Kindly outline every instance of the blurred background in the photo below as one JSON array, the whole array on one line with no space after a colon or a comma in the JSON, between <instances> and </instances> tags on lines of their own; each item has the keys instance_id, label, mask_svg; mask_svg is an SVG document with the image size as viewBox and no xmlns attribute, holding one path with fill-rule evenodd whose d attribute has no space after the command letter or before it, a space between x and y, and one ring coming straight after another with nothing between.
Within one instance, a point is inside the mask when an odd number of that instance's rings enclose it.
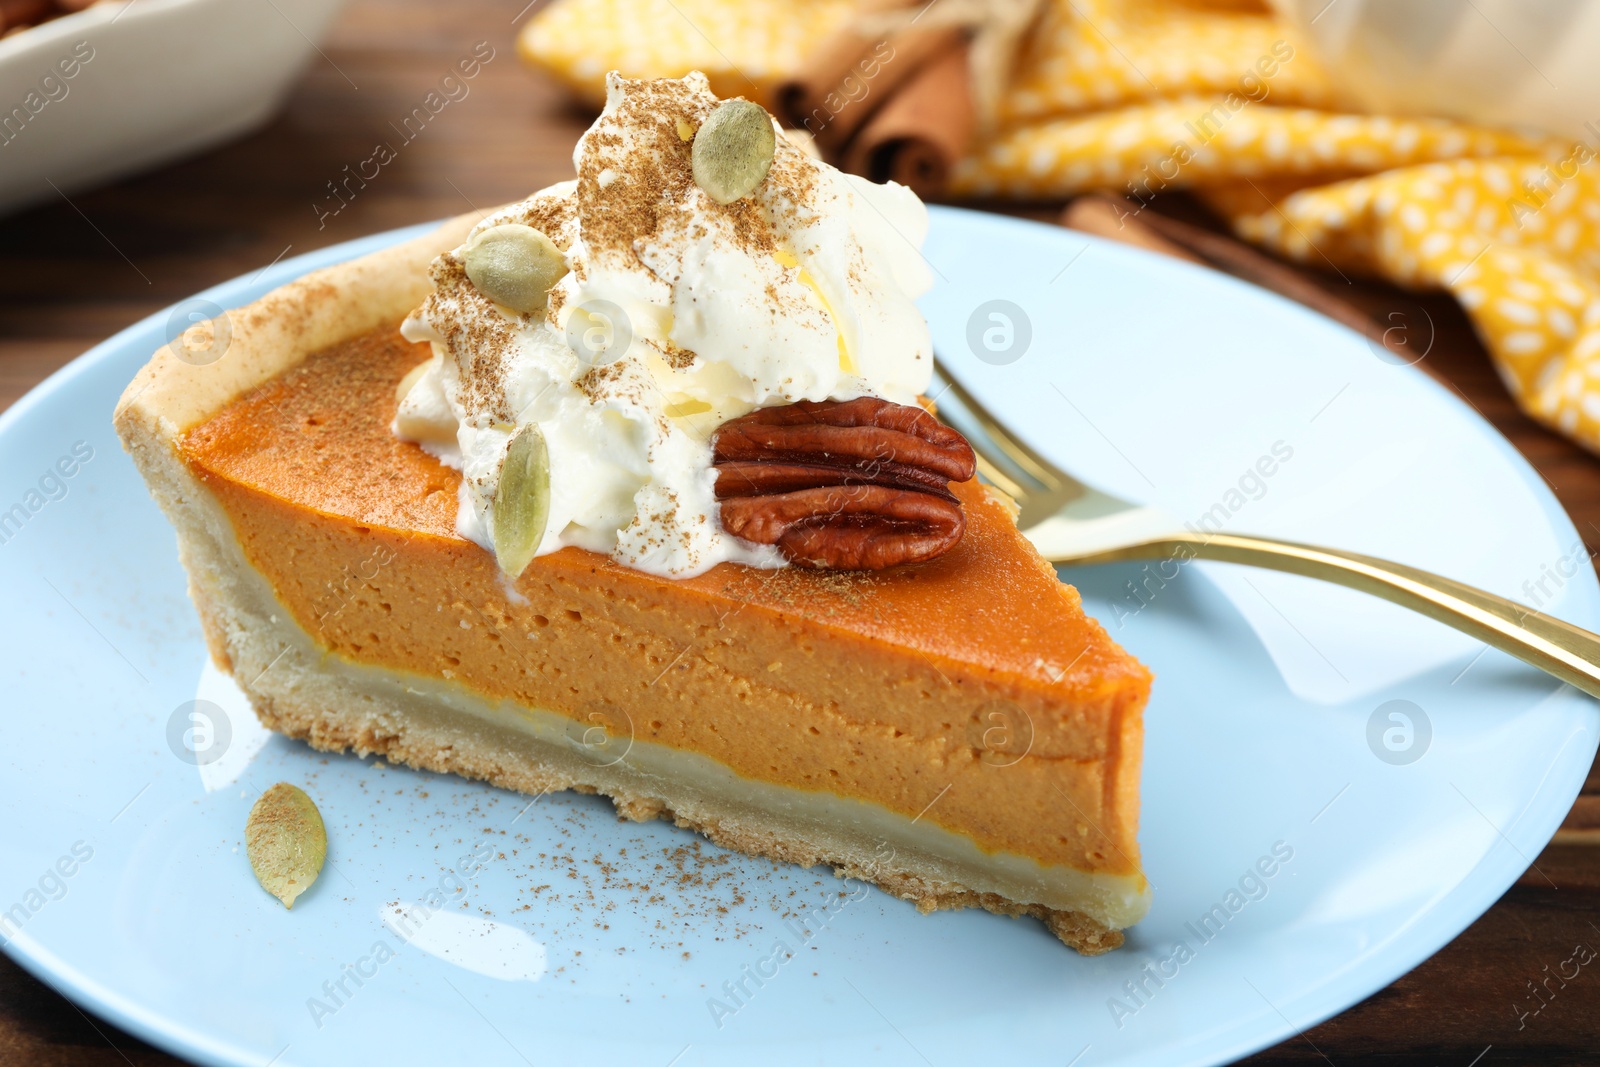
<instances>
[{"instance_id":1,"label":"blurred background","mask_svg":"<svg viewBox=\"0 0 1600 1067\"><path fill-rule=\"evenodd\" d=\"M570 176L572 146L601 103L606 70L657 77L704 69L720 93L758 99L839 167L908 183L930 199L1067 225L1223 270L1317 308L1370 338L1375 358L1434 377L1505 433L1545 476L1594 551L1600 538L1600 16L1596 0L961 0L557 0L427 3L416 0L0 0L0 410L92 344L204 288L300 253L392 228L493 207ZM1489 1045L1509 1062L1593 1063L1600 1057L1600 1017L1575 1001L1529 1036L1519 1033L1505 975L1539 977L1555 930L1595 915L1600 895L1600 775L1538 864L1563 890L1529 876L1455 943L1385 993L1250 1063L1301 1063L1382 1052L1395 1064L1469 1063ZM58 1064L175 1062L88 1018L0 957L0 1062Z\"/></svg>"}]
</instances>

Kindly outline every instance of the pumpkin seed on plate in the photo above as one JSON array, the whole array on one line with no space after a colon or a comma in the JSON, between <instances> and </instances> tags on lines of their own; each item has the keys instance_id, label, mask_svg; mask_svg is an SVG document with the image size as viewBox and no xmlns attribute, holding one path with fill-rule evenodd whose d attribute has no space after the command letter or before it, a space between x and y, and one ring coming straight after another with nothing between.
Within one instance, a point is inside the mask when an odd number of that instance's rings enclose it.
<instances>
[{"instance_id":1,"label":"pumpkin seed on plate","mask_svg":"<svg viewBox=\"0 0 1600 1067\"><path fill-rule=\"evenodd\" d=\"M511 437L502 466L494 501L492 539L496 558L504 572L514 578L520 575L534 556L543 537L548 519L550 497L548 452L545 440L537 425L529 422L517 430Z\"/></svg>"},{"instance_id":2,"label":"pumpkin seed on plate","mask_svg":"<svg viewBox=\"0 0 1600 1067\"><path fill-rule=\"evenodd\" d=\"M327 843L325 826L316 805L303 790L281 781L266 790L251 808L245 827L246 852L255 874L262 887L288 907L317 880L326 857Z\"/></svg>"}]
</instances>

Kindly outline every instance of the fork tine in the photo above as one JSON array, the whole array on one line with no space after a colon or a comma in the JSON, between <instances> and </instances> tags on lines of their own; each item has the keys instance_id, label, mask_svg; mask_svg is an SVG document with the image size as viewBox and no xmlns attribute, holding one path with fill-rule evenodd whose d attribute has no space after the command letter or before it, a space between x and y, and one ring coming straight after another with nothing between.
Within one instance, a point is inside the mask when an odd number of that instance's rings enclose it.
<instances>
[{"instance_id":1,"label":"fork tine","mask_svg":"<svg viewBox=\"0 0 1600 1067\"><path fill-rule=\"evenodd\" d=\"M981 442L974 443L974 450L989 461L989 466L999 466L994 459L1002 458L1050 490L1069 490L1075 487L1084 488L1077 479L1056 467L1011 434L1006 427L967 391L936 354L934 360L935 371L946 381L948 390L967 411L999 452L999 458L993 455L983 456L988 444ZM1006 476L1005 482L1015 485L1015 479ZM1010 486L1002 484L1002 488L1011 493Z\"/></svg>"},{"instance_id":2,"label":"fork tine","mask_svg":"<svg viewBox=\"0 0 1600 1067\"><path fill-rule=\"evenodd\" d=\"M986 481L996 486L1021 505L1026 503L1038 490L1032 485L1016 479L1007 463L1004 451L985 433L967 433L968 441L974 452L978 474ZM958 403L963 404L963 411L968 420L976 420L979 416L962 400L971 401L970 396L936 360L936 373L944 382L945 387L938 395L942 397L949 393L955 395Z\"/></svg>"},{"instance_id":3,"label":"fork tine","mask_svg":"<svg viewBox=\"0 0 1600 1067\"><path fill-rule=\"evenodd\" d=\"M1034 490L1013 478L998 462L1002 453L985 439L968 437L969 443L972 447L975 455L977 472L986 481L994 485L1020 504L1025 502L1033 496Z\"/></svg>"}]
</instances>

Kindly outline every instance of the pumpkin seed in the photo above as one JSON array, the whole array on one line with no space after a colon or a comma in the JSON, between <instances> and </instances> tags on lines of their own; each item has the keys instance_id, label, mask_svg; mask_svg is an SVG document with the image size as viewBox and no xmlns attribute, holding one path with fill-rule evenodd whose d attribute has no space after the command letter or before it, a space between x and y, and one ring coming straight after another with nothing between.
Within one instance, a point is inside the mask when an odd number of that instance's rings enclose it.
<instances>
[{"instance_id":1,"label":"pumpkin seed","mask_svg":"<svg viewBox=\"0 0 1600 1067\"><path fill-rule=\"evenodd\" d=\"M288 907L317 880L326 857L327 843L325 826L316 806L306 793L293 785L280 782L265 791L252 807L245 828L246 853L261 886Z\"/></svg>"},{"instance_id":2,"label":"pumpkin seed","mask_svg":"<svg viewBox=\"0 0 1600 1067\"><path fill-rule=\"evenodd\" d=\"M550 497L548 449L537 424L527 423L511 436L502 466L493 506L493 544L496 557L503 571L514 578L519 576L533 558L542 540L548 519Z\"/></svg>"},{"instance_id":3,"label":"pumpkin seed","mask_svg":"<svg viewBox=\"0 0 1600 1067\"><path fill-rule=\"evenodd\" d=\"M567 272L564 254L544 233L526 225L507 223L484 230L470 240L463 254L466 274L478 290L490 299L519 312L530 313L544 309L548 303L548 292Z\"/></svg>"},{"instance_id":4,"label":"pumpkin seed","mask_svg":"<svg viewBox=\"0 0 1600 1067\"><path fill-rule=\"evenodd\" d=\"M774 158L776 140L771 117L761 106L746 100L729 100L719 104L695 134L691 152L691 167L694 180L714 201L725 205L749 195L766 177Z\"/></svg>"}]
</instances>

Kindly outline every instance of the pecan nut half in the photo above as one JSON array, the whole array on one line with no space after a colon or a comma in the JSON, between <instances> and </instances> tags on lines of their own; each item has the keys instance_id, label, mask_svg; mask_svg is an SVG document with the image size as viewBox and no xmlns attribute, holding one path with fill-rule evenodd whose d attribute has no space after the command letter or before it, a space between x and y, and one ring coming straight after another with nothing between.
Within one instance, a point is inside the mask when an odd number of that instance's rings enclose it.
<instances>
[{"instance_id":1,"label":"pecan nut half","mask_svg":"<svg viewBox=\"0 0 1600 1067\"><path fill-rule=\"evenodd\" d=\"M721 425L712 441L723 528L744 540L777 546L787 559L800 566L841 569L878 569L932 559L957 544L965 531L965 515L947 483L971 479L975 471L975 457L965 438L920 408L864 397L848 401L803 402L759 410Z\"/></svg>"}]
</instances>

